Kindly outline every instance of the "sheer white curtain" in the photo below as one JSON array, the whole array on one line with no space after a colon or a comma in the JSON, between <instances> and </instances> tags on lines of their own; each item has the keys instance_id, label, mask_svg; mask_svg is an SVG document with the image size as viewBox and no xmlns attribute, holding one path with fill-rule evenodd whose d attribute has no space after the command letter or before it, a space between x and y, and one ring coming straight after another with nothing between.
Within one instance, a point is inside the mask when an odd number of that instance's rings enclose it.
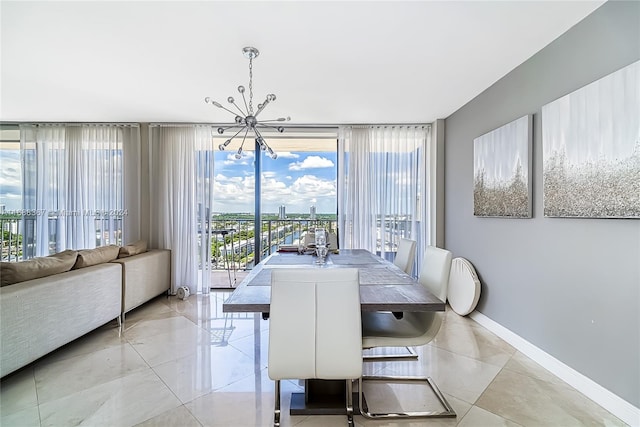
<instances>
[{"instance_id":1,"label":"sheer white curtain","mask_svg":"<svg viewBox=\"0 0 640 427\"><path fill-rule=\"evenodd\" d=\"M430 186L427 171L430 136L430 125L420 126L364 126L342 127L340 131L338 180L339 184L338 216L341 247L366 249L386 257L397 250L397 244L402 236L418 241L417 259L421 259L423 248L431 243L427 204L430 197Z\"/></svg>"},{"instance_id":2,"label":"sheer white curtain","mask_svg":"<svg viewBox=\"0 0 640 427\"><path fill-rule=\"evenodd\" d=\"M209 233L213 200L214 165L213 160L214 149L209 126L183 126L153 125L150 129L150 153L151 199L150 243L154 247L172 249L172 294L181 286L188 286L191 293L208 293L211 285L211 242Z\"/></svg>"},{"instance_id":3,"label":"sheer white curtain","mask_svg":"<svg viewBox=\"0 0 640 427\"><path fill-rule=\"evenodd\" d=\"M139 235L138 218L129 215L124 197L125 175L129 177L127 185L131 200L138 200L139 176L125 172L123 168L123 154L124 150L131 153L131 162L136 162L134 155L139 149L139 130L138 126L107 125L84 125L42 124L42 125L21 125L21 146L23 166L23 223L25 238L35 244L35 251L30 254L26 251L25 257L46 255L68 249L94 248L105 244L123 244L123 232L129 239L137 239ZM132 230L126 230L129 223Z\"/></svg>"}]
</instances>

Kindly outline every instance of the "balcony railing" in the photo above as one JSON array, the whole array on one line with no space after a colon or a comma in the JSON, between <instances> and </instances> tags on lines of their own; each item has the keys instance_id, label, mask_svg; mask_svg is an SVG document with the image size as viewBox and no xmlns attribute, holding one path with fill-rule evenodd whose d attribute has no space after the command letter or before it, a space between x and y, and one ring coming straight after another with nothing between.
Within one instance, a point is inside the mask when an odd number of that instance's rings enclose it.
<instances>
[{"instance_id":1,"label":"balcony railing","mask_svg":"<svg viewBox=\"0 0 640 427\"><path fill-rule=\"evenodd\" d=\"M236 270L244 270L253 268L255 260L255 225L254 220L249 218L244 219L239 218L235 219L213 219L211 225L211 232L212 242L211 246L212 262L212 269L223 269L232 268ZM267 219L261 221L261 259L277 251L280 245L293 245L298 244L300 238L310 229L322 227L331 232L337 232L337 219L286 219L282 220Z\"/></svg>"},{"instance_id":2,"label":"balcony railing","mask_svg":"<svg viewBox=\"0 0 640 427\"><path fill-rule=\"evenodd\" d=\"M255 264L255 220L249 215L235 217L231 215L221 219L212 219L209 237L211 256L210 270L250 270ZM304 234L311 229L322 227L328 231L337 233L337 219L265 219L261 221L261 259L277 251L280 245L296 245ZM2 261L18 261L36 256L36 216L25 216L1 214L0 219L0 227L2 234L0 241ZM388 217L383 220L378 220L378 253L384 252L389 260L393 258L399 239L408 235L411 220L405 217ZM108 244L122 244L122 218L96 218L96 246ZM62 218L51 214L48 219L48 253L55 253L59 247L57 237L58 223Z\"/></svg>"},{"instance_id":3,"label":"balcony railing","mask_svg":"<svg viewBox=\"0 0 640 427\"><path fill-rule=\"evenodd\" d=\"M2 261L18 261L32 258L37 255L36 244L38 221L37 215L0 214L0 252ZM111 244L122 245L122 238L123 216L94 216L93 231L95 234L95 246L99 246ZM62 229L61 225L64 224L66 228L73 226L69 215L49 214L46 219L47 248L46 253L51 254L58 252L64 249L58 236Z\"/></svg>"}]
</instances>

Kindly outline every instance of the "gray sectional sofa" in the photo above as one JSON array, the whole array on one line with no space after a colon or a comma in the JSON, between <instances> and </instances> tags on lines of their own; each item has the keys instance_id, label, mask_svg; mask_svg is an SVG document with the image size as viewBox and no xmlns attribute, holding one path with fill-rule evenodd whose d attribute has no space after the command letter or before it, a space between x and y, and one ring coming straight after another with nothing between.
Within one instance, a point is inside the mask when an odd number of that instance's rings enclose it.
<instances>
[{"instance_id":1,"label":"gray sectional sofa","mask_svg":"<svg viewBox=\"0 0 640 427\"><path fill-rule=\"evenodd\" d=\"M0 378L32 362L58 348L113 320L123 321L125 313L170 289L170 270L171 260L170 251L156 249L118 259L77 268L81 255L70 270L12 284L4 283L11 274L3 264L3 285L0 289ZM88 250L84 259L92 259ZM66 251L64 257L68 257L70 251Z\"/></svg>"}]
</instances>

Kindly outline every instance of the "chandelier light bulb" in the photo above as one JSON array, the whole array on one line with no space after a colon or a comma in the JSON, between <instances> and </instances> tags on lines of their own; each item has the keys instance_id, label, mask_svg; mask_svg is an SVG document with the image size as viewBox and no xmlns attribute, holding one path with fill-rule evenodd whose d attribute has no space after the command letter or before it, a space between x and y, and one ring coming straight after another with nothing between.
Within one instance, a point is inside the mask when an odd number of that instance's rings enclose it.
<instances>
[{"instance_id":1,"label":"chandelier light bulb","mask_svg":"<svg viewBox=\"0 0 640 427\"><path fill-rule=\"evenodd\" d=\"M238 160L242 158L242 147L249 131L252 131L255 137L256 149L268 152L272 159L276 159L277 155L271 148L260 133L260 130L267 129L273 129L282 134L285 128L281 126L277 127L270 123L285 121L289 121L291 117L260 121L258 117L268 104L276 100L276 95L272 93L268 94L265 100L257 106L257 110L254 110L253 103L253 60L258 57L259 51L253 47L244 47L243 52L244 56L249 59L249 68L248 103L245 95L246 89L244 85L240 85L236 88L242 96L242 103L236 104L234 98L230 96L227 99L228 103L233 105L233 107L226 107L208 97L204 99L205 103L209 104L222 109L234 115L235 126L217 127L217 133L221 135L228 129L236 128L235 134L228 139L222 144L219 145L219 150L223 152L236 136L244 132L241 145L234 156Z\"/></svg>"}]
</instances>

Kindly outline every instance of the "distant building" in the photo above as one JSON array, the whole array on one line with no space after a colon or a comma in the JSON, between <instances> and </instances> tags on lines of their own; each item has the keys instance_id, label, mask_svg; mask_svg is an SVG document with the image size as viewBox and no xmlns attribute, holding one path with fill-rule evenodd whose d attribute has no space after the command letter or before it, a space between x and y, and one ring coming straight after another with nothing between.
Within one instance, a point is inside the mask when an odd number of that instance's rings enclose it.
<instances>
[{"instance_id":1,"label":"distant building","mask_svg":"<svg viewBox=\"0 0 640 427\"><path fill-rule=\"evenodd\" d=\"M0 204L0 213L4 213L6 209L6 205L4 204Z\"/></svg>"},{"instance_id":2,"label":"distant building","mask_svg":"<svg viewBox=\"0 0 640 427\"><path fill-rule=\"evenodd\" d=\"M279 208L279 219L282 220L286 219L286 210L285 205L281 205Z\"/></svg>"},{"instance_id":3,"label":"distant building","mask_svg":"<svg viewBox=\"0 0 640 427\"><path fill-rule=\"evenodd\" d=\"M310 208L310 218L311 220L315 220L316 218L316 207L312 205Z\"/></svg>"}]
</instances>

